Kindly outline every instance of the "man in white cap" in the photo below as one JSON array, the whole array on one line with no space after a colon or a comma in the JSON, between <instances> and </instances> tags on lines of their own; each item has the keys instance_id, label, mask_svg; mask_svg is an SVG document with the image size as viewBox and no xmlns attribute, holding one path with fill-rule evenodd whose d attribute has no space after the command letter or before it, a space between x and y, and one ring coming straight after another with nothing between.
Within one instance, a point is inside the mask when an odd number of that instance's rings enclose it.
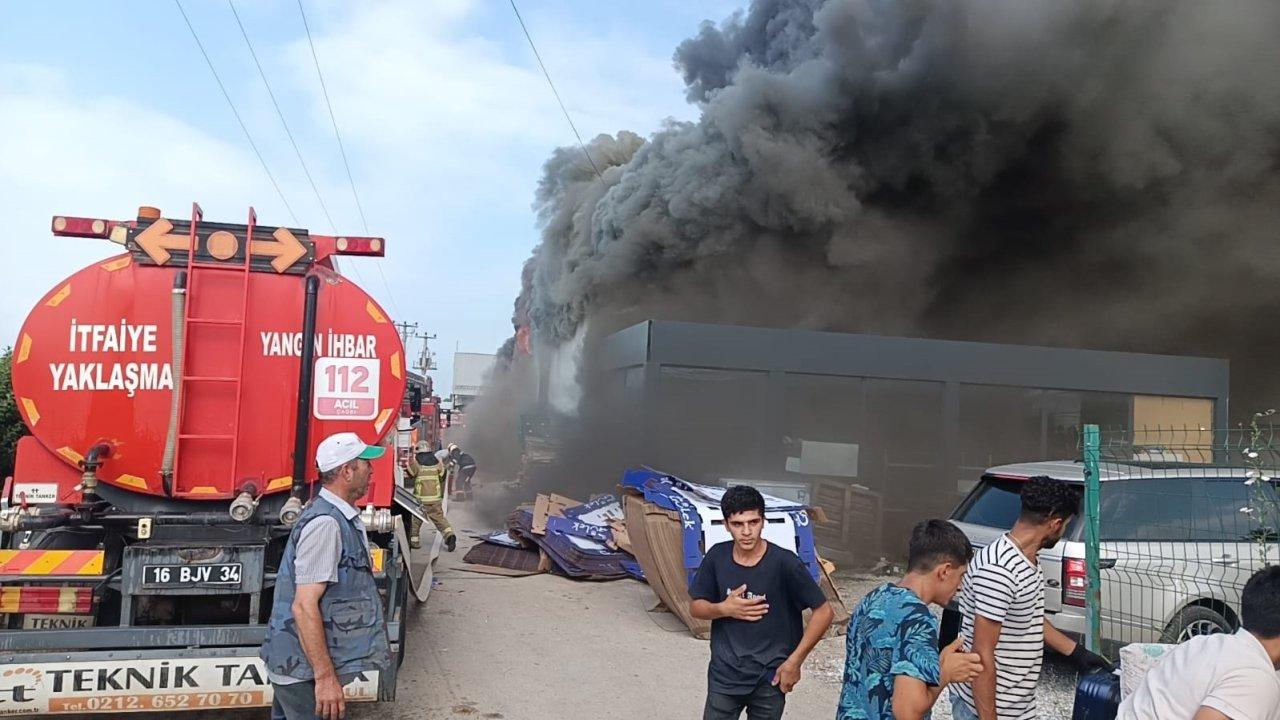
<instances>
[{"instance_id":1,"label":"man in white cap","mask_svg":"<svg viewBox=\"0 0 1280 720\"><path fill-rule=\"evenodd\" d=\"M386 448L366 445L354 432L332 434L318 445L316 458L321 486L318 496L308 504L293 527L278 570L272 610L261 654L274 690L272 720L341 720L346 709L342 688L363 673L388 669L391 660L383 613L374 577L368 539L355 502L368 491L372 462L383 455Z\"/></svg>"}]
</instances>

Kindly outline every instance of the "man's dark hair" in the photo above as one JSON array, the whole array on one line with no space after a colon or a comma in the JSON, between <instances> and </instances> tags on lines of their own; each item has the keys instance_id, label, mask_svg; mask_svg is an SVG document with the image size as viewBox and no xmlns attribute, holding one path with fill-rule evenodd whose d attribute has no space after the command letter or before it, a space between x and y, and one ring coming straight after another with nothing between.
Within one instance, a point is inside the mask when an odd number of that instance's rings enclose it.
<instances>
[{"instance_id":1,"label":"man's dark hair","mask_svg":"<svg viewBox=\"0 0 1280 720\"><path fill-rule=\"evenodd\" d=\"M956 566L963 566L968 564L974 556L973 548L965 534L957 527L948 521L937 519L931 519L920 522L914 527L910 541L908 559L908 572L927 572L944 563L951 563Z\"/></svg>"},{"instance_id":2,"label":"man's dark hair","mask_svg":"<svg viewBox=\"0 0 1280 720\"><path fill-rule=\"evenodd\" d=\"M1067 518L1079 514L1082 495L1082 489L1062 480L1051 478L1047 476L1037 476L1026 480L1021 493L1021 512L1020 519L1039 525L1058 518Z\"/></svg>"},{"instance_id":3,"label":"man's dark hair","mask_svg":"<svg viewBox=\"0 0 1280 720\"><path fill-rule=\"evenodd\" d=\"M746 511L757 510L763 518L765 511L765 504L764 499L760 492L752 487L738 484L727 489L721 500L721 508L723 516L726 520L735 514Z\"/></svg>"},{"instance_id":4,"label":"man's dark hair","mask_svg":"<svg viewBox=\"0 0 1280 720\"><path fill-rule=\"evenodd\" d=\"M418 464L425 467L429 467L437 465L439 461L433 453L429 452L416 453L416 460Z\"/></svg>"},{"instance_id":5,"label":"man's dark hair","mask_svg":"<svg viewBox=\"0 0 1280 720\"><path fill-rule=\"evenodd\" d=\"M1265 639L1272 639L1280 637L1280 566L1272 566L1263 569L1254 574L1246 584L1242 594L1242 624L1245 629Z\"/></svg>"}]
</instances>

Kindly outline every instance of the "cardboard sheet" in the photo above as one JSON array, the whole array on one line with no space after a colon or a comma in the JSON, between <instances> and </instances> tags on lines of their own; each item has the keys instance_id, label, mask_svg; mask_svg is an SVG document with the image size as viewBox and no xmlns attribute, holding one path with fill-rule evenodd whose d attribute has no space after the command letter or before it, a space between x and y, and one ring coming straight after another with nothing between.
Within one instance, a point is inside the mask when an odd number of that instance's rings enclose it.
<instances>
[{"instance_id":1,"label":"cardboard sheet","mask_svg":"<svg viewBox=\"0 0 1280 720\"><path fill-rule=\"evenodd\" d=\"M629 555L610 548L602 542L567 534L560 529L559 524L571 524L575 521L548 515L548 523L541 535L533 533L534 510L520 509L509 516L509 529L517 538L534 544L544 555L543 566L549 566L552 571L577 579L590 580L611 580L626 577L629 573L622 567L622 561L631 559Z\"/></svg>"},{"instance_id":2,"label":"cardboard sheet","mask_svg":"<svg viewBox=\"0 0 1280 720\"><path fill-rule=\"evenodd\" d=\"M463 562L473 565L504 569L511 572L493 574L505 574L530 575L539 573L539 554L535 550L483 542L472 547L463 558Z\"/></svg>"},{"instance_id":3,"label":"cardboard sheet","mask_svg":"<svg viewBox=\"0 0 1280 720\"><path fill-rule=\"evenodd\" d=\"M694 635L703 639L710 638L710 622L693 618L689 611L691 601L688 588L688 579L684 567L684 542L681 516L676 512L664 509L644 500L636 491L628 490L623 498L627 529L637 561L640 565L648 582L664 605L682 620Z\"/></svg>"}]
</instances>

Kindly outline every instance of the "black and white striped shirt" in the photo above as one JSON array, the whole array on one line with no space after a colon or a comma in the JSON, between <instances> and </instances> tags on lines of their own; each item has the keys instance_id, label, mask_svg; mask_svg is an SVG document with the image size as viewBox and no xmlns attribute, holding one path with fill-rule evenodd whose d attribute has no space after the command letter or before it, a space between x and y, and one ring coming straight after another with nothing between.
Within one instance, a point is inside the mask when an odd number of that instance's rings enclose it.
<instances>
[{"instance_id":1,"label":"black and white striped shirt","mask_svg":"<svg viewBox=\"0 0 1280 720\"><path fill-rule=\"evenodd\" d=\"M965 648L972 648L976 614L1002 624L995 652L996 666L996 707L999 720L1030 720L1038 717L1034 695L1040 674L1044 647L1044 577L1040 567L1030 562L1007 535L1003 535L976 554L967 571L959 597L959 608L963 618L961 631ZM952 685L956 694L970 706L974 707L973 689L969 684Z\"/></svg>"}]
</instances>

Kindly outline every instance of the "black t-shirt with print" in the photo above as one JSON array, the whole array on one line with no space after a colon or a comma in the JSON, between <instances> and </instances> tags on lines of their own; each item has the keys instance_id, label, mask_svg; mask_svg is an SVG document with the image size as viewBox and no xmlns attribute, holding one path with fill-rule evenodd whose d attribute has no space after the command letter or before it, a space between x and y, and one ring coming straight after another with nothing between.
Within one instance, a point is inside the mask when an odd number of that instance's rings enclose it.
<instances>
[{"instance_id":1,"label":"black t-shirt with print","mask_svg":"<svg viewBox=\"0 0 1280 720\"><path fill-rule=\"evenodd\" d=\"M804 633L803 610L820 608L828 600L812 578L803 562L791 551L769 544L764 555L756 565L749 567L738 564L733 557L734 542L718 543L707 551L690 590L692 598L717 603L725 599L730 591L746 584L746 597L764 596L769 607L768 613L757 622L722 617L711 622L711 658L708 670L708 687L711 692L730 695L749 694L761 684L771 682L775 671L797 647Z\"/></svg>"}]
</instances>

